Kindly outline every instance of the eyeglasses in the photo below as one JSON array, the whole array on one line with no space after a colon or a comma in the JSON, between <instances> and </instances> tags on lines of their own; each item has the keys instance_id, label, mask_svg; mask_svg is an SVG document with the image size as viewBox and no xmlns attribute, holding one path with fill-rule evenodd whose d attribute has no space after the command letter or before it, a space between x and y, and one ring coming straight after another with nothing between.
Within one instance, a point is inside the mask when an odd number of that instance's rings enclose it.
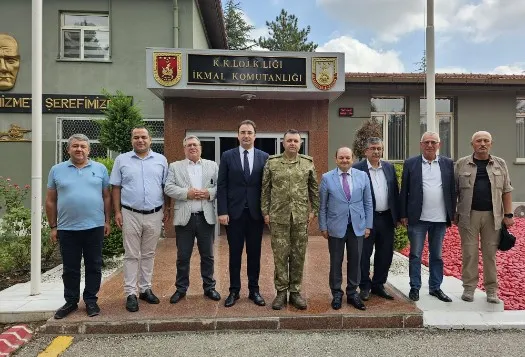
<instances>
[{"instance_id":1,"label":"eyeglasses","mask_svg":"<svg viewBox=\"0 0 525 357\"><path fill-rule=\"evenodd\" d=\"M440 143L439 141L422 141L421 143L425 145L430 145L434 146Z\"/></svg>"}]
</instances>

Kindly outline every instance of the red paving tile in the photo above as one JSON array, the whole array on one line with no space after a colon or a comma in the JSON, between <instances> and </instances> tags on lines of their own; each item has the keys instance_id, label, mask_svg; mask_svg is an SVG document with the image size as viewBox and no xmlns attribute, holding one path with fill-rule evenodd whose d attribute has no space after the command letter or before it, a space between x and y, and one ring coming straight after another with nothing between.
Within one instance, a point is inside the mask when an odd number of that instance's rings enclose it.
<instances>
[{"instance_id":1,"label":"red paving tile","mask_svg":"<svg viewBox=\"0 0 525 357\"><path fill-rule=\"evenodd\" d=\"M224 300L228 294L229 281L228 264L228 248L226 236L219 236L215 243L215 277L217 281L216 289L221 293L222 299L218 303L203 296L198 253L196 246L193 252L190 273L190 285L186 297L175 305L170 304L169 300L174 291L176 252L175 239L165 239L159 242L157 251L152 289L162 302L157 305L150 305L139 300L140 310L135 313L130 313L125 310L125 299L123 291L123 272L116 273L103 284L99 296L100 316L88 318L83 307L61 321L50 319L46 325L45 332L54 333L125 333L227 329L339 329L389 327L396 328L411 327L422 327L423 320L421 311L401 294L390 286L386 287L397 299L390 301L372 296L366 304L367 311L359 311L343 303L342 309L335 311L330 307L331 296L328 284L329 257L326 241L321 237L310 237L307 252L303 283L303 291L308 303L308 309L300 311L290 306L280 311L273 311L270 306L275 294L273 283L273 261L269 235L263 238L261 265L260 290L268 306L258 307L248 298L245 257L243 259L241 299L231 308L224 308Z\"/></svg>"}]
</instances>

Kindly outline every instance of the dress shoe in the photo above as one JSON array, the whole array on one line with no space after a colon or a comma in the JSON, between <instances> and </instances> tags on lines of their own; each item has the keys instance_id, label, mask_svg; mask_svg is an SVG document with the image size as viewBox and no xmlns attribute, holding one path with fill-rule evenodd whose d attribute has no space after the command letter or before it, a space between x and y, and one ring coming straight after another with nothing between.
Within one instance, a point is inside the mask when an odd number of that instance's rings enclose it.
<instances>
[{"instance_id":1,"label":"dress shoe","mask_svg":"<svg viewBox=\"0 0 525 357\"><path fill-rule=\"evenodd\" d=\"M138 301L136 295L132 294L127 297L126 306L126 310L130 312L135 312L139 310L139 308Z\"/></svg>"},{"instance_id":2,"label":"dress shoe","mask_svg":"<svg viewBox=\"0 0 525 357\"><path fill-rule=\"evenodd\" d=\"M332 300L331 305L331 307L335 310L339 310L342 306L342 296L340 295L335 295Z\"/></svg>"},{"instance_id":3,"label":"dress shoe","mask_svg":"<svg viewBox=\"0 0 525 357\"><path fill-rule=\"evenodd\" d=\"M299 292L291 292L289 297L289 301L291 305L300 310L304 310L307 308L307 304L305 299L301 296Z\"/></svg>"},{"instance_id":4,"label":"dress shoe","mask_svg":"<svg viewBox=\"0 0 525 357\"><path fill-rule=\"evenodd\" d=\"M151 289L148 289L142 293L139 294L139 299L143 300L150 304L159 304L160 302L160 301L153 293Z\"/></svg>"},{"instance_id":5,"label":"dress shoe","mask_svg":"<svg viewBox=\"0 0 525 357\"><path fill-rule=\"evenodd\" d=\"M175 304L179 302L182 298L186 296L186 292L183 292L178 290L171 296L170 301L171 304Z\"/></svg>"},{"instance_id":6,"label":"dress shoe","mask_svg":"<svg viewBox=\"0 0 525 357\"><path fill-rule=\"evenodd\" d=\"M92 302L94 303L90 303L86 304L86 312L89 317L93 317L99 315L100 311L100 308L96 302Z\"/></svg>"},{"instance_id":7,"label":"dress shoe","mask_svg":"<svg viewBox=\"0 0 525 357\"><path fill-rule=\"evenodd\" d=\"M469 290L467 290L465 289L461 297L462 300L468 302L473 302L474 300L474 292Z\"/></svg>"},{"instance_id":8,"label":"dress shoe","mask_svg":"<svg viewBox=\"0 0 525 357\"><path fill-rule=\"evenodd\" d=\"M452 299L445 294L441 289L437 289L429 292L430 295L436 297L440 300L444 302L452 302Z\"/></svg>"},{"instance_id":9,"label":"dress shoe","mask_svg":"<svg viewBox=\"0 0 525 357\"><path fill-rule=\"evenodd\" d=\"M209 289L211 290L204 291L204 295L210 299L215 301L219 301L221 298L220 294L214 289Z\"/></svg>"},{"instance_id":10,"label":"dress shoe","mask_svg":"<svg viewBox=\"0 0 525 357\"><path fill-rule=\"evenodd\" d=\"M362 310L366 310L366 307L361 300L361 299L357 293L352 296L347 297L347 303L351 305L357 309Z\"/></svg>"},{"instance_id":11,"label":"dress shoe","mask_svg":"<svg viewBox=\"0 0 525 357\"><path fill-rule=\"evenodd\" d=\"M254 302L257 306L265 306L265 301L259 292L250 292L248 298Z\"/></svg>"},{"instance_id":12,"label":"dress shoe","mask_svg":"<svg viewBox=\"0 0 525 357\"><path fill-rule=\"evenodd\" d=\"M277 310L281 310L287 303L287 291L285 290L283 291L278 291L276 296L272 303L272 309Z\"/></svg>"},{"instance_id":13,"label":"dress shoe","mask_svg":"<svg viewBox=\"0 0 525 357\"><path fill-rule=\"evenodd\" d=\"M380 286L372 288L371 293L378 296L388 300L394 300L394 298L392 295L388 294L384 287L383 286Z\"/></svg>"},{"instance_id":14,"label":"dress shoe","mask_svg":"<svg viewBox=\"0 0 525 357\"><path fill-rule=\"evenodd\" d=\"M226 299L225 298L224 306L227 307L232 307L240 297L238 292L230 292L230 293Z\"/></svg>"},{"instance_id":15,"label":"dress shoe","mask_svg":"<svg viewBox=\"0 0 525 357\"><path fill-rule=\"evenodd\" d=\"M361 300L366 301L368 301L370 297L370 290L368 289L365 289L361 290L359 295L360 295Z\"/></svg>"},{"instance_id":16,"label":"dress shoe","mask_svg":"<svg viewBox=\"0 0 525 357\"><path fill-rule=\"evenodd\" d=\"M418 301L419 299L419 290L414 288L411 288L409 294L409 299L413 301Z\"/></svg>"},{"instance_id":17,"label":"dress shoe","mask_svg":"<svg viewBox=\"0 0 525 357\"><path fill-rule=\"evenodd\" d=\"M55 319L61 319L65 317L71 313L72 312L78 309L78 304L74 303L66 303L66 304L61 307L61 308L57 310L54 316Z\"/></svg>"}]
</instances>

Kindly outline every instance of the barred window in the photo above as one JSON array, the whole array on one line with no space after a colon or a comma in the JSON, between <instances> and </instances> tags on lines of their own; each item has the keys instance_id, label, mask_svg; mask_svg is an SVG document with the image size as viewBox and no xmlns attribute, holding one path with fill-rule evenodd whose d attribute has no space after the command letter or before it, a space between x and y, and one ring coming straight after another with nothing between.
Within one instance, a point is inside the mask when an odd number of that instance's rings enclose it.
<instances>
[{"instance_id":1,"label":"barred window","mask_svg":"<svg viewBox=\"0 0 525 357\"><path fill-rule=\"evenodd\" d=\"M109 14L61 13L61 40L60 59L90 60L109 61L110 57L110 39L109 18Z\"/></svg>"},{"instance_id":2,"label":"barred window","mask_svg":"<svg viewBox=\"0 0 525 357\"><path fill-rule=\"evenodd\" d=\"M444 156L452 158L453 153L453 132L454 108L453 110L454 103L452 98L436 98L436 119L438 119L439 125L439 133L441 142L441 146L438 154ZM420 136L427 131L427 104L426 99L420 99Z\"/></svg>"},{"instance_id":3,"label":"barred window","mask_svg":"<svg viewBox=\"0 0 525 357\"><path fill-rule=\"evenodd\" d=\"M516 131L517 153L517 158L525 159L525 98L517 98L516 105Z\"/></svg>"},{"instance_id":4,"label":"barred window","mask_svg":"<svg viewBox=\"0 0 525 357\"><path fill-rule=\"evenodd\" d=\"M56 162L61 162L69 159L67 144L69 137L74 134L84 134L90 139L90 158L97 158L110 157L112 153L102 145L99 140L100 129L95 120L103 120L103 117L59 117L57 120L57 149ZM164 119L144 119L145 125L148 129L152 140L151 149L157 153L164 154Z\"/></svg>"},{"instance_id":5,"label":"barred window","mask_svg":"<svg viewBox=\"0 0 525 357\"><path fill-rule=\"evenodd\" d=\"M371 117L376 119L382 125L384 147L384 151L383 155L385 159L395 161L400 160L404 160L406 156L406 102L404 97L376 97L371 99Z\"/></svg>"}]
</instances>

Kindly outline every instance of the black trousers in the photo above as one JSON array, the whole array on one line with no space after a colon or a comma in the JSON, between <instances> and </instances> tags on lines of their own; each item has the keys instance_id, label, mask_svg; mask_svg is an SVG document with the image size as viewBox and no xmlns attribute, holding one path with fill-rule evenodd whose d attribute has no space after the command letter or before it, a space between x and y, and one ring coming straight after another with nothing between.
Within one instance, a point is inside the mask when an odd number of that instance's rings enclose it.
<instances>
[{"instance_id":1,"label":"black trousers","mask_svg":"<svg viewBox=\"0 0 525 357\"><path fill-rule=\"evenodd\" d=\"M342 296L343 292L341 288L342 282L342 266L346 244L347 258L347 283L346 292L347 296L354 296L359 285L361 275L360 262L363 244L364 236L357 237L354 232L351 224L348 224L345 236L342 238L329 237L328 242L330 258L330 263L329 284L333 296L337 295Z\"/></svg>"},{"instance_id":2,"label":"black trousers","mask_svg":"<svg viewBox=\"0 0 525 357\"><path fill-rule=\"evenodd\" d=\"M394 224L390 212L386 212L382 214L374 213L374 217L373 228L369 237L364 240L363 249L361 260L361 274L360 290L367 290L382 286L386 283L393 256L394 238ZM370 280L370 260L374 247L375 244L374 265L374 271L373 278Z\"/></svg>"},{"instance_id":3,"label":"black trousers","mask_svg":"<svg viewBox=\"0 0 525 357\"><path fill-rule=\"evenodd\" d=\"M81 259L84 258L85 274L85 287L83 293L83 299L85 303L97 302L97 295L99 291L101 283L102 257L102 251L104 235L104 226L85 230L76 231L66 230L59 230L57 234L58 236L63 264L63 272L62 276L64 287L64 297L67 303L78 303L80 299L81 265Z\"/></svg>"},{"instance_id":4,"label":"black trousers","mask_svg":"<svg viewBox=\"0 0 525 357\"><path fill-rule=\"evenodd\" d=\"M247 207L238 219L230 219L228 226L226 226L227 237L229 246L229 260L230 292L239 292L241 288L241 280L240 276L242 255L245 242L246 242L248 288L250 292L259 292L259 284L261 249L264 220L257 220L253 219Z\"/></svg>"},{"instance_id":5,"label":"black trousers","mask_svg":"<svg viewBox=\"0 0 525 357\"><path fill-rule=\"evenodd\" d=\"M213 277L214 273L214 256L213 252L214 238L214 225L208 224L203 214L197 215L192 214L187 225L183 226L175 226L177 253L177 260L176 289L182 292L186 292L189 286L190 261L193 249L195 237L197 241L197 245L201 261L200 266L204 292L215 288L216 282Z\"/></svg>"}]
</instances>

